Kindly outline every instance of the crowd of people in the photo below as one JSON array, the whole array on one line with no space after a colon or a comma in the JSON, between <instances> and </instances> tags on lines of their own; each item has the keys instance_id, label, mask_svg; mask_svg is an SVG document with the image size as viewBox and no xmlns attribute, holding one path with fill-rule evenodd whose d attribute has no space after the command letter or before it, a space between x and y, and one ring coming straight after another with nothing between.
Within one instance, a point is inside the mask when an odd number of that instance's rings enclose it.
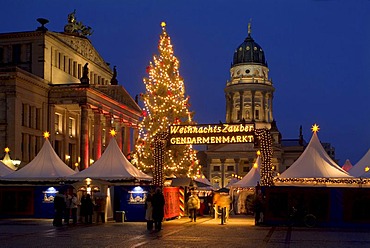
<instances>
[{"instance_id":1,"label":"crowd of people","mask_svg":"<svg viewBox=\"0 0 370 248\"><path fill-rule=\"evenodd\" d=\"M54 209L55 213L53 223L54 226L71 225L75 225L79 222L87 224L92 224L94 212L96 213L96 222L97 224L101 218L102 223L106 222L105 221L105 197L101 196L97 196L93 200L90 194L84 193L79 200L76 193L71 193L67 191L60 190L54 197Z\"/></svg>"},{"instance_id":2,"label":"crowd of people","mask_svg":"<svg viewBox=\"0 0 370 248\"><path fill-rule=\"evenodd\" d=\"M55 215L53 223L54 226L71 225L69 224L76 225L79 220L82 223L89 224L93 223L94 212L96 216L96 223L100 222L105 223L105 216L106 200L104 196L96 195L93 200L90 194L84 193L79 200L76 193L64 192L61 190L54 196L54 205ZM152 188L145 198L145 219L147 223L147 230L159 232L162 228L162 222L164 218L164 214L165 198L160 187L155 190ZM206 204L204 200L199 198L196 190L190 190L187 197L186 206L187 212L191 222L196 222L198 215L202 216L206 208L210 208L206 212L211 215L213 214L212 207L215 203L216 197L212 195L213 201L211 205L208 198ZM257 184L253 201L254 208L255 222L256 225L263 223L264 197L260 185Z\"/></svg>"}]
</instances>

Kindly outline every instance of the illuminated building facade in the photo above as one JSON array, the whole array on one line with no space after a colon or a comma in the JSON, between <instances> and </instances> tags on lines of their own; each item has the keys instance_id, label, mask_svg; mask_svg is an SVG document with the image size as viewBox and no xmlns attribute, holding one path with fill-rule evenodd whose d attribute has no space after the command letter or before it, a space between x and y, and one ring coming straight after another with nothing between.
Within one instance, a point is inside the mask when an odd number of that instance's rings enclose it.
<instances>
[{"instance_id":1,"label":"illuminated building facade","mask_svg":"<svg viewBox=\"0 0 370 248\"><path fill-rule=\"evenodd\" d=\"M110 129L115 129L117 133L116 139L124 154L128 154L137 129L138 120L141 115L141 109L123 87L118 85L115 67L113 71L95 49L87 37L89 33L74 28L73 19L67 24L63 32L50 32L44 25L49 21L39 18L41 25L36 31L7 33L0 33L0 145L4 148L9 146L12 158L20 159L24 165L32 160L37 154L43 143L43 132L47 130L51 135L50 140L55 150L62 160L71 167L87 168L91 163L99 158L104 150L105 145L108 145Z\"/></svg>"},{"instance_id":2,"label":"illuminated building facade","mask_svg":"<svg viewBox=\"0 0 370 248\"><path fill-rule=\"evenodd\" d=\"M280 173L288 168L301 154L304 151L306 143L303 138L301 128L298 139L289 139L283 140L274 119L273 110L273 98L275 89L272 81L269 77L269 70L264 51L260 45L255 42L251 35L251 27L249 24L248 29L248 36L241 45L237 47L234 53L233 60L230 71L230 79L227 81L225 89L226 107L226 123L253 123L257 129L267 128L272 136L273 150L272 162L273 168L273 174ZM233 175L243 176L247 174L256 160L256 153L259 148L255 143L247 143L243 144L228 144L208 145L206 150L198 153L198 157L204 167L203 172L213 185L224 187L233 179ZM331 146L329 155L334 158L335 154Z\"/></svg>"}]
</instances>

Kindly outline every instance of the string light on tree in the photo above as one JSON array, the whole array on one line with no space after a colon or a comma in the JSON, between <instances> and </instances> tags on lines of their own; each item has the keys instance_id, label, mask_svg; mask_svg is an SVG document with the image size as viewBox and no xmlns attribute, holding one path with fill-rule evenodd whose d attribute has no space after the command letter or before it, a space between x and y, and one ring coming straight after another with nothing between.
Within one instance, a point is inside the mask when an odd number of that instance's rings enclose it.
<instances>
[{"instance_id":1,"label":"string light on tree","mask_svg":"<svg viewBox=\"0 0 370 248\"><path fill-rule=\"evenodd\" d=\"M272 186L273 184L273 176L271 159L273 154L272 141L272 139L270 133L268 129L256 129L255 132L255 136L256 136L259 143L260 151L257 151L257 155L261 155L262 162L260 170L261 176L261 183L260 181L261 186Z\"/></svg>"},{"instance_id":2,"label":"string light on tree","mask_svg":"<svg viewBox=\"0 0 370 248\"><path fill-rule=\"evenodd\" d=\"M153 56L153 60L146 69L149 76L143 79L146 89L145 93L140 94L140 99L143 103L142 120L139 125L139 134L132 161L139 169L147 173L154 172L154 159L153 151L156 134L167 132L169 125L176 124L195 124L192 120L193 113L189 111L189 97L185 97L185 89L184 82L179 72L180 61L175 57L171 40L166 30L166 23L162 21L161 25L162 31L158 45L158 55ZM196 153L191 145L183 145L165 149L163 162L164 164L163 173L166 175L186 176L190 177L196 174L199 165L196 157Z\"/></svg>"}]
</instances>

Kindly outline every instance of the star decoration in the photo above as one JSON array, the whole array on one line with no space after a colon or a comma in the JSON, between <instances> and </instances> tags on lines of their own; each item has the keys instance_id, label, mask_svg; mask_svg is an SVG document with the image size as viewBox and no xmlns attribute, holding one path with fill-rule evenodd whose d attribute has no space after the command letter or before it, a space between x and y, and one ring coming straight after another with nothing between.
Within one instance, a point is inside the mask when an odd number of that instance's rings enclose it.
<instances>
[{"instance_id":1,"label":"star decoration","mask_svg":"<svg viewBox=\"0 0 370 248\"><path fill-rule=\"evenodd\" d=\"M113 129L110 130L110 134L113 138L116 134L116 131Z\"/></svg>"},{"instance_id":2,"label":"star decoration","mask_svg":"<svg viewBox=\"0 0 370 248\"><path fill-rule=\"evenodd\" d=\"M318 125L316 124L314 124L311 129L313 133L314 132L315 133L319 131L320 129Z\"/></svg>"},{"instance_id":3,"label":"star decoration","mask_svg":"<svg viewBox=\"0 0 370 248\"><path fill-rule=\"evenodd\" d=\"M43 135L45 139L48 139L50 137L50 133L46 131L45 131Z\"/></svg>"}]
</instances>

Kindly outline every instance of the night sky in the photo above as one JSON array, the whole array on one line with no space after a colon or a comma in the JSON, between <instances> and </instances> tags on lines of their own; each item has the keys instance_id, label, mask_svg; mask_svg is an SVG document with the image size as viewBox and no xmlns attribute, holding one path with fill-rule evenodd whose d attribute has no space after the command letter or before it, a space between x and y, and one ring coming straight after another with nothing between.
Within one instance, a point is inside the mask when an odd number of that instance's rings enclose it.
<instances>
[{"instance_id":1,"label":"night sky","mask_svg":"<svg viewBox=\"0 0 370 248\"><path fill-rule=\"evenodd\" d=\"M34 31L39 25L35 19L42 17L51 21L45 26L51 31L62 32L67 20L67 15L76 9L76 19L94 30L90 40L102 57L109 63L117 66L119 83L125 87L132 97L146 90L141 79L146 75L146 68L157 50L161 21L165 21L174 47L175 56L180 60L180 75L184 78L186 94L190 96L191 110L195 112L194 120L199 123L217 123L225 120L225 102L224 89L230 76L229 72L234 50L246 39L248 22L252 19L252 37L264 50L275 89L273 106L275 119L284 139L298 138L301 124L305 140L309 141L311 137L311 126L316 122L320 127L319 137L322 142L330 142L336 149L336 156L342 166L347 158L355 165L370 147L370 1L359 0L353 1L295 1L249 1L189 0L183 1L165 0L83 1L30 1L2 0L2 12L0 16L0 33L26 31Z\"/></svg>"}]
</instances>

